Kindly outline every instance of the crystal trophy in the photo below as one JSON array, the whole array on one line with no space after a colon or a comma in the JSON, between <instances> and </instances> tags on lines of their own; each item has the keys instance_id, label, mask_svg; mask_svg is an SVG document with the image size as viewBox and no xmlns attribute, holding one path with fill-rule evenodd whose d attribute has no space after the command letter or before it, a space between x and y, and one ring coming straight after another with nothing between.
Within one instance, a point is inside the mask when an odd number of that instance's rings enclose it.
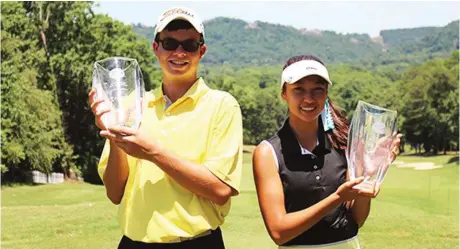
<instances>
[{"instance_id":1,"label":"crystal trophy","mask_svg":"<svg viewBox=\"0 0 460 249\"><path fill-rule=\"evenodd\" d=\"M144 83L142 73L138 63L135 59L119 57L111 57L106 59L94 62L94 66L92 87L96 89L95 99L102 99L105 101L100 104L110 109L110 112L103 114L102 121L106 127L111 126L123 126L136 129L140 126L143 108L144 88Z\"/></svg>"},{"instance_id":2,"label":"crystal trophy","mask_svg":"<svg viewBox=\"0 0 460 249\"><path fill-rule=\"evenodd\" d=\"M363 176L365 180L353 188L360 189L372 192L380 188L391 162L392 149L393 149L397 131L397 112L392 110L386 109L359 100L350 125L348 136L348 144L346 152L350 180Z\"/></svg>"}]
</instances>

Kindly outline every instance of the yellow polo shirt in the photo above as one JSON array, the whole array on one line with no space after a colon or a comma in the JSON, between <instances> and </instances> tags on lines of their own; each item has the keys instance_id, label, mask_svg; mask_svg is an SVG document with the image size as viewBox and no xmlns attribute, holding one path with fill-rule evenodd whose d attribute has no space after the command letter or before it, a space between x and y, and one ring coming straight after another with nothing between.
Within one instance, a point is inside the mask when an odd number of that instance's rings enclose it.
<instances>
[{"instance_id":1,"label":"yellow polo shirt","mask_svg":"<svg viewBox=\"0 0 460 249\"><path fill-rule=\"evenodd\" d=\"M241 179L242 159L242 119L240 107L234 97L225 92L208 88L204 81L200 77L184 95L165 110L165 102L161 86L152 92L146 92L146 107L143 112L142 123L140 127L169 150L181 157L207 167L213 174L230 186L238 193ZM119 206L118 215L121 228L123 234L136 241L164 243L174 242L180 237L193 237L209 229L214 229L223 224L224 218L229 212L231 200L221 206L194 194L166 174L152 162L128 156L129 168L129 174L123 198ZM101 179L107 165L109 152L109 143L106 142L98 167L98 171Z\"/></svg>"}]
</instances>

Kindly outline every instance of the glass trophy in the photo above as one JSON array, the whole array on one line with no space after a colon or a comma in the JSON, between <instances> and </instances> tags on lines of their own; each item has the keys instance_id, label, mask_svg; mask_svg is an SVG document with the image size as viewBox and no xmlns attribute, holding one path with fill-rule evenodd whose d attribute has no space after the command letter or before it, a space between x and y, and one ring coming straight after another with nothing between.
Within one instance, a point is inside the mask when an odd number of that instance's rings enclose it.
<instances>
[{"instance_id":1,"label":"glass trophy","mask_svg":"<svg viewBox=\"0 0 460 249\"><path fill-rule=\"evenodd\" d=\"M94 66L92 87L96 89L95 99L102 99L105 101L100 104L110 109L110 112L103 114L102 121L106 127L111 126L123 126L135 129L139 128L142 116L144 92L145 92L142 73L138 63L135 59L119 57L111 57L106 59L94 62Z\"/></svg>"},{"instance_id":2,"label":"glass trophy","mask_svg":"<svg viewBox=\"0 0 460 249\"><path fill-rule=\"evenodd\" d=\"M348 170L350 175L350 180L363 176L365 180L353 188L366 190L372 192L380 187L386 174L391 161L392 150L396 139L397 127L397 112L383 108L359 100L350 125L348 136L348 144L346 154L348 166Z\"/></svg>"}]
</instances>

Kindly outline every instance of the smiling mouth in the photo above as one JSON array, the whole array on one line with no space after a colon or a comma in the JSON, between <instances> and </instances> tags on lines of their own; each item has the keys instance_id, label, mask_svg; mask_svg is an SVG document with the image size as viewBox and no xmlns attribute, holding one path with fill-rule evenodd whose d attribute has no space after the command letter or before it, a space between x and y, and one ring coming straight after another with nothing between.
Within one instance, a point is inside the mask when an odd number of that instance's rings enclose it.
<instances>
[{"instance_id":1,"label":"smiling mouth","mask_svg":"<svg viewBox=\"0 0 460 249\"><path fill-rule=\"evenodd\" d=\"M316 108L317 107L301 107L301 110L308 112L314 111Z\"/></svg>"},{"instance_id":2,"label":"smiling mouth","mask_svg":"<svg viewBox=\"0 0 460 249\"><path fill-rule=\"evenodd\" d=\"M168 62L174 65L181 66L187 65L189 62L185 61L175 61L171 60Z\"/></svg>"}]
</instances>

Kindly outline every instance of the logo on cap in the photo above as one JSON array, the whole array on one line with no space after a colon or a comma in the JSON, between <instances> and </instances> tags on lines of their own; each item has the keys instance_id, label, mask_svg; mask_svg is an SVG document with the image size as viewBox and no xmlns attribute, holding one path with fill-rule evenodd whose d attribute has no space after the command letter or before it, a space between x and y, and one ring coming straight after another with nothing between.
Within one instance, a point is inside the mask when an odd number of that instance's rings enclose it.
<instances>
[{"instance_id":1,"label":"logo on cap","mask_svg":"<svg viewBox=\"0 0 460 249\"><path fill-rule=\"evenodd\" d=\"M162 21L169 16L176 14L184 14L190 16L192 18L194 18L194 14L191 13L187 11L180 8L176 8L169 10L164 13L162 18L159 20Z\"/></svg>"}]
</instances>

